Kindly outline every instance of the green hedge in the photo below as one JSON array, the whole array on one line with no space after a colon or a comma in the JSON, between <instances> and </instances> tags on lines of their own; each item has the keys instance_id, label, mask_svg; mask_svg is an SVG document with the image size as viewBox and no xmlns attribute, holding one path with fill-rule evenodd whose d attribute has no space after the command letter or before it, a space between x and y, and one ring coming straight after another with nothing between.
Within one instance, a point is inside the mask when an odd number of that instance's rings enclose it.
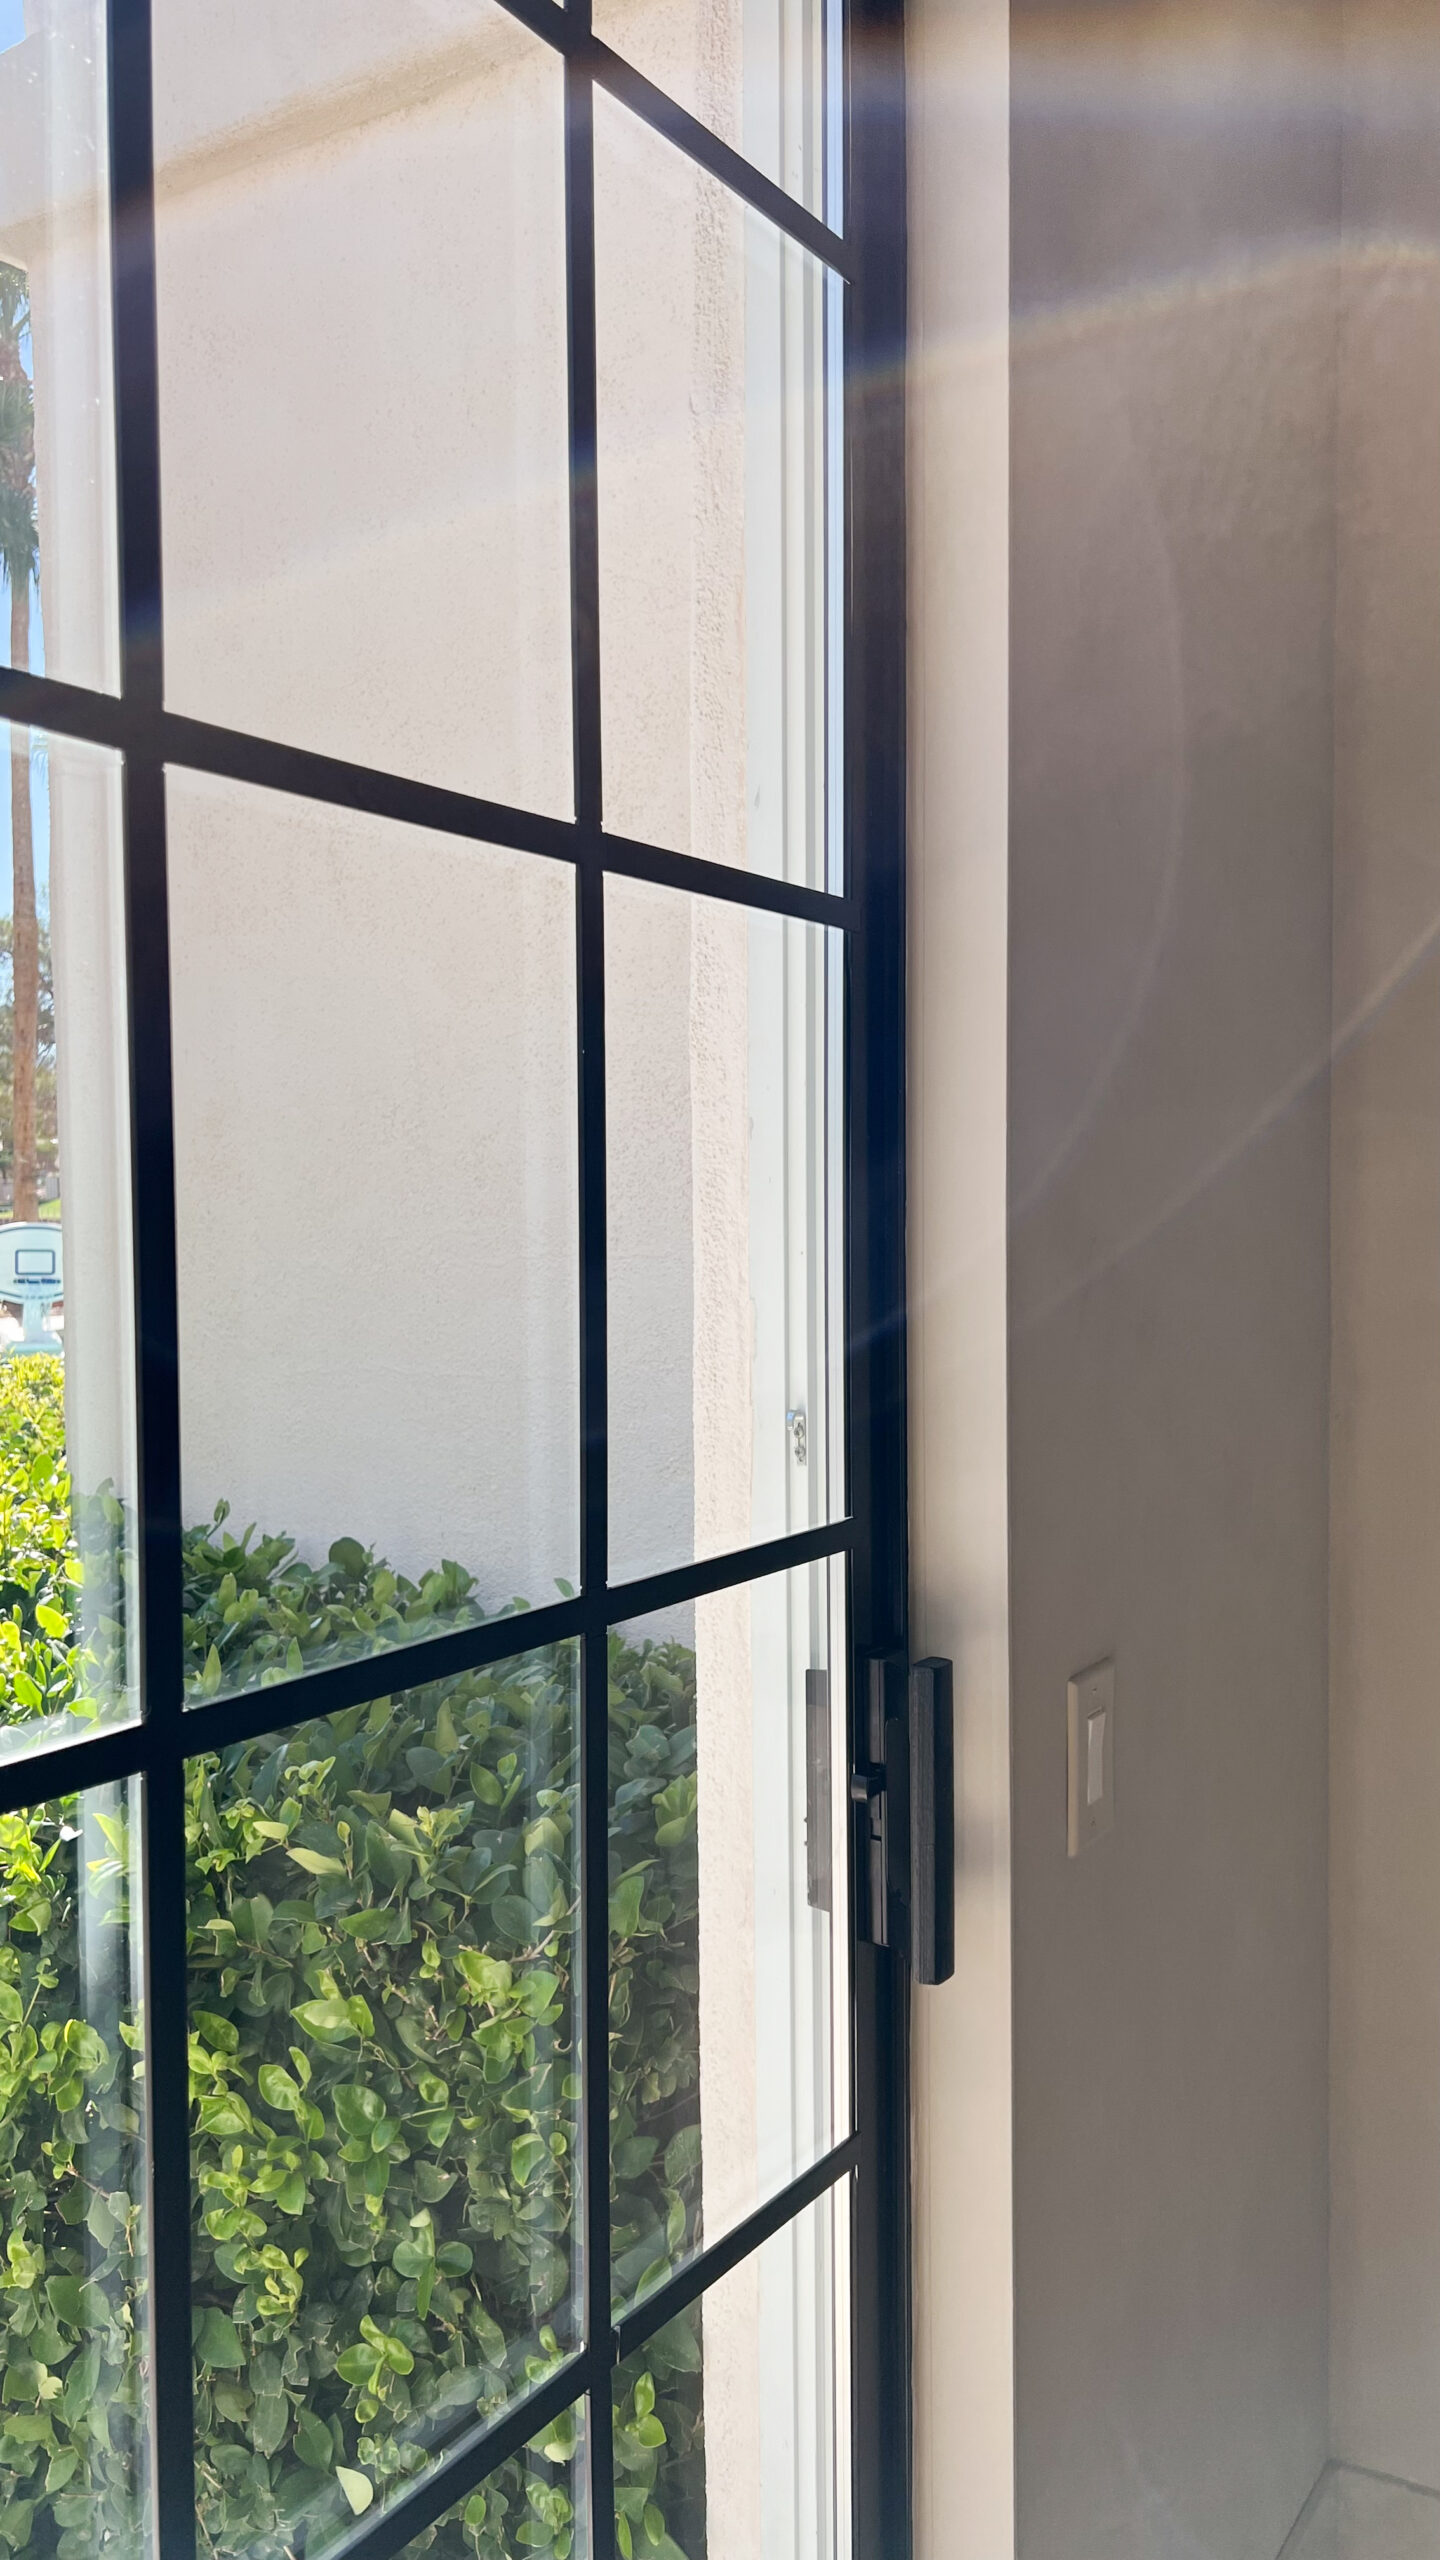
<instances>
[{"instance_id":1,"label":"green hedge","mask_svg":"<svg viewBox=\"0 0 1440 2560\"><path fill-rule=\"evenodd\" d=\"M187 1791L199 2523L202 2551L312 2560L462 2425L549 2371L575 2341L578 2176L575 1996L576 1649L551 1645L190 1763ZM46 2560L134 2553L144 2286L139 2221L143 2091L130 1972L128 1805L119 1791L90 1803L70 1798L0 1822L0 2548ZM655 2279L699 2236L694 1660L687 1648L613 1638L610 1655L613 2243L626 2292ZM92 1501L73 1539L59 1362L35 1358L0 1366L0 1646L11 1719L94 1709L121 1658L120 1506ZM252 1682L474 1606L468 1579L452 1564L412 1586L347 1539L316 1572L282 1539L233 1538L221 1515L185 1539L187 1664L198 1688ZM672 2324L616 2379L617 2532L627 2560L703 2560L699 2329L693 2312ZM416 2544L443 2560L572 2553L575 2422L564 2420Z\"/></svg>"}]
</instances>

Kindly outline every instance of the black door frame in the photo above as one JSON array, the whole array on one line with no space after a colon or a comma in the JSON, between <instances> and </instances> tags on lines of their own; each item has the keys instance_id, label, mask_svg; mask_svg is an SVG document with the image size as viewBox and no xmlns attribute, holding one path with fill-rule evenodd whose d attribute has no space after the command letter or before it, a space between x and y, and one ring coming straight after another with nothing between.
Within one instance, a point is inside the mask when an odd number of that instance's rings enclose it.
<instances>
[{"instance_id":1,"label":"black door frame","mask_svg":"<svg viewBox=\"0 0 1440 2560\"><path fill-rule=\"evenodd\" d=\"M869 1663L909 1656L906 1200L907 527L906 516L907 179L904 0L852 0L847 69L848 205L855 252L847 333L849 886L855 903L849 1073L850 1291L849 1407L852 1511L852 1768L871 1756L863 1729ZM854 2344L855 2560L909 2560L913 2535L912 2337L909 1971L900 1952L864 1943L856 1912L856 2163L851 2257L857 2307Z\"/></svg>"},{"instance_id":2,"label":"black door frame","mask_svg":"<svg viewBox=\"0 0 1440 2560\"><path fill-rule=\"evenodd\" d=\"M905 801L905 132L901 0L852 0L847 35L847 223L838 236L620 60L591 33L589 0L502 0L565 64L575 819L560 822L184 717L164 708L150 0L110 0L110 125L120 566L121 687L117 696L0 668L0 717L123 753L138 1405L138 1603L142 1720L0 1764L0 1812L144 1773L149 2276L155 2503L163 2560L194 2560L183 1775L185 1758L513 1653L517 1622L493 1620L361 1660L300 1672L264 1690L186 1707L182 1653L180 1432L164 772L169 764L569 862L576 871L580 1092L582 1593L524 1618L525 1649L578 1636L582 1649L583 1877L603 1880L586 1894L584 2041L592 2057L607 2049L606 1641L609 1626L766 1573L843 1553L849 1559L854 1702L873 1656L904 1654L907 1643L904 887ZM846 280L846 882L840 895L748 874L608 835L601 818L592 109L599 84ZM618 1588L607 1585L603 892L612 872L842 928L848 937L848 1388L851 1519ZM346 2539L347 2560L387 2560L581 2394L587 2396L593 2560L613 2559L609 2376L613 2364L797 2212L852 2172L854 2550L858 2560L908 2560L911 2540L908 1979L898 1954L857 1942L854 2006L855 2130L822 2163L613 2326L608 2293L608 2088L604 2067L587 2069L586 2345L518 2408L481 2425ZM852 1704L852 1766L865 1757Z\"/></svg>"}]
</instances>

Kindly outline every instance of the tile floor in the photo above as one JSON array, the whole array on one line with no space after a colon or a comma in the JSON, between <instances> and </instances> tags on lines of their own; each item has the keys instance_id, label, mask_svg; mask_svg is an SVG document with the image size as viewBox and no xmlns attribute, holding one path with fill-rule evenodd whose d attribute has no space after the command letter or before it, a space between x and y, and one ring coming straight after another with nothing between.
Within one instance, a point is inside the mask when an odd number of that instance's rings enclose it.
<instances>
[{"instance_id":1,"label":"tile floor","mask_svg":"<svg viewBox=\"0 0 1440 2560\"><path fill-rule=\"evenodd\" d=\"M1440 2494L1415 2489L1362 2472L1336 2467L1328 2472L1280 2556L1280 2560L1440 2560Z\"/></svg>"}]
</instances>

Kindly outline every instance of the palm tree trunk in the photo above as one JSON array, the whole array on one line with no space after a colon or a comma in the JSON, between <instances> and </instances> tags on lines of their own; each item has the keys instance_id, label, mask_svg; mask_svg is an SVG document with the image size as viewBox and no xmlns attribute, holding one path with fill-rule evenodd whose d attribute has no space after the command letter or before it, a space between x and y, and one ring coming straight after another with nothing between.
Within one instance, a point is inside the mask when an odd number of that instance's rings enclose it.
<instances>
[{"instance_id":1,"label":"palm tree trunk","mask_svg":"<svg viewBox=\"0 0 1440 2560\"><path fill-rule=\"evenodd\" d=\"M39 964L30 782L30 732L16 725L11 732L11 808L13 863L12 949L13 953L13 1218L18 1221L34 1220L38 1213L38 1177L36 1124ZM11 664L15 669L29 667L29 580L16 579L11 584Z\"/></svg>"}]
</instances>

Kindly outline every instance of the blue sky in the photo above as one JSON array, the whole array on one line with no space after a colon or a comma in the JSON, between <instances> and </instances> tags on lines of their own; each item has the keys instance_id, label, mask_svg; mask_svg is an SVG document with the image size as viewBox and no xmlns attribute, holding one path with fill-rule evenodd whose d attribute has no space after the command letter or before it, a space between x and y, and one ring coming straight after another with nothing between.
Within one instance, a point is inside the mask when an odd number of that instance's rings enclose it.
<instances>
[{"instance_id":1,"label":"blue sky","mask_svg":"<svg viewBox=\"0 0 1440 2560\"><path fill-rule=\"evenodd\" d=\"M0 0L0 51L7 49L21 40L26 32L24 17L23 0Z\"/></svg>"}]
</instances>

